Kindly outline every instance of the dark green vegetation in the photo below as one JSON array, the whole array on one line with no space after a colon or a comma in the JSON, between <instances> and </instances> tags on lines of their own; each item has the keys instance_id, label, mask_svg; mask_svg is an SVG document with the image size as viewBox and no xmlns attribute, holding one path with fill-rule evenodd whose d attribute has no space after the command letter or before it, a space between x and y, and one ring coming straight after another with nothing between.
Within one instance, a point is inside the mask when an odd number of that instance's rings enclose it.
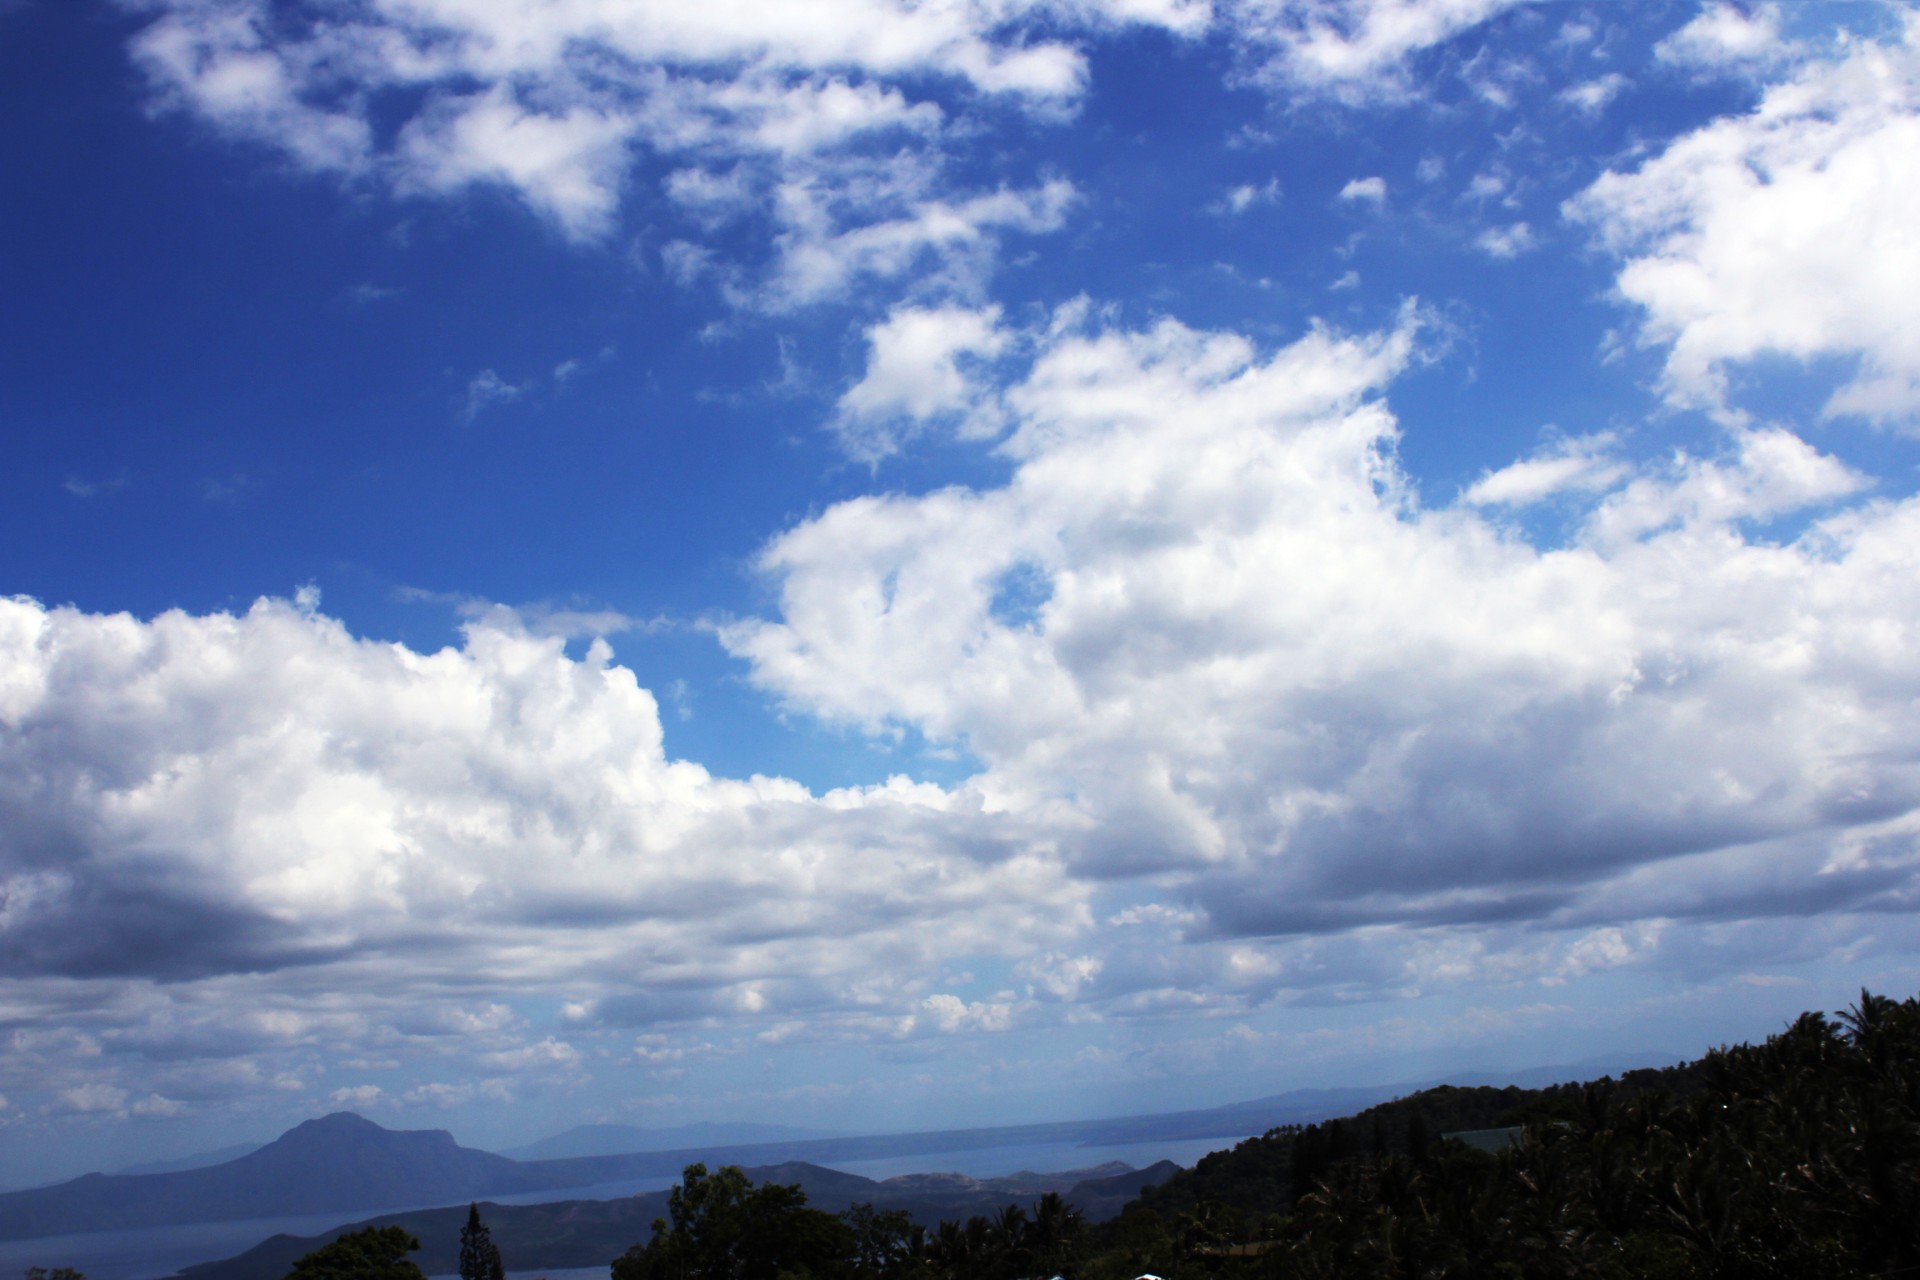
<instances>
[{"instance_id":1,"label":"dark green vegetation","mask_svg":"<svg viewBox=\"0 0 1920 1280\"><path fill-rule=\"evenodd\" d=\"M288 1275L287 1280L425 1280L424 1272L405 1255L420 1248L419 1241L401 1227L382 1227L349 1233L297 1260Z\"/></svg>"},{"instance_id":2,"label":"dark green vegetation","mask_svg":"<svg viewBox=\"0 0 1920 1280\"><path fill-rule=\"evenodd\" d=\"M612 1280L719 1280L723 1277L838 1274L850 1262L858 1262L855 1235L846 1220L807 1206L807 1194L796 1185L753 1184L738 1167L726 1166L711 1174L698 1162L686 1168L682 1182L669 1193L669 1219L655 1219L649 1242L631 1248L612 1262ZM911 1219L897 1212L894 1224L906 1230ZM882 1246L886 1262L895 1262L894 1253Z\"/></svg>"},{"instance_id":3,"label":"dark green vegetation","mask_svg":"<svg viewBox=\"0 0 1920 1280\"><path fill-rule=\"evenodd\" d=\"M480 1217L478 1204L470 1204L468 1221L461 1231L458 1265L458 1274L462 1280L505 1280L504 1263L499 1249L492 1241L490 1231Z\"/></svg>"},{"instance_id":4,"label":"dark green vegetation","mask_svg":"<svg viewBox=\"0 0 1920 1280\"><path fill-rule=\"evenodd\" d=\"M1087 1280L1110 1280L1148 1270L1189 1280L1197 1274L1228 1280L1303 1277L1592 1277L1596 1279L1920 1277L1920 1003L1863 994L1837 1022L1810 1012L1759 1047L1722 1048L1689 1066L1537 1091L1438 1089L1373 1108L1348 1120L1281 1130L1208 1158L1128 1208L1080 1265ZM1491 1154L1436 1134L1518 1125L1517 1142Z\"/></svg>"},{"instance_id":5,"label":"dark green vegetation","mask_svg":"<svg viewBox=\"0 0 1920 1280\"><path fill-rule=\"evenodd\" d=\"M810 1208L798 1187L753 1184L735 1167L710 1173L694 1164L671 1196L671 1220L656 1220L650 1241L636 1245L612 1263L612 1280L777 1280L782 1277L833 1277L837 1280L932 1280L939 1276L1051 1276L1071 1268L1086 1254L1087 1224L1083 1214L1052 1191L1038 1198L1032 1216L1016 1204L991 1217L975 1216L964 1227L947 1220L932 1234L903 1211L856 1204L837 1216Z\"/></svg>"}]
</instances>

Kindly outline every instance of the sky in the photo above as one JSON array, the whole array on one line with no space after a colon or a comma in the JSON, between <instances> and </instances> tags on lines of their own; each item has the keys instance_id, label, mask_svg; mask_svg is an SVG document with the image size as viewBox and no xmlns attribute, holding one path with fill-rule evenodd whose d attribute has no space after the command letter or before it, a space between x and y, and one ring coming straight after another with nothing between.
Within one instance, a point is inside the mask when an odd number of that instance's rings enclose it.
<instances>
[{"instance_id":1,"label":"sky","mask_svg":"<svg viewBox=\"0 0 1920 1280\"><path fill-rule=\"evenodd\" d=\"M1905 5L1364 0L3 0L0 15L0 1182L22 1184L255 1138L334 1109L504 1147L579 1123L751 1119L849 1131L994 1124L1205 1106L1284 1090L1703 1049L1768 1034L1799 1011L1920 986L1920 10Z\"/></svg>"}]
</instances>

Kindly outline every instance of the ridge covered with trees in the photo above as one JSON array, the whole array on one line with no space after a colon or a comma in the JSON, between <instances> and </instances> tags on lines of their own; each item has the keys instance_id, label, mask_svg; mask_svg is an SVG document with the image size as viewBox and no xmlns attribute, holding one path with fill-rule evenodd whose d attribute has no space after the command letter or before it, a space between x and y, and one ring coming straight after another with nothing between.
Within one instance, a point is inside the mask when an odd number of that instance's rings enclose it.
<instances>
[{"instance_id":1,"label":"ridge covered with trees","mask_svg":"<svg viewBox=\"0 0 1920 1280\"><path fill-rule=\"evenodd\" d=\"M1687 1278L1920 1276L1920 1003L1866 993L1836 1020L1808 1012L1760 1046L1723 1047L1686 1066L1540 1090L1433 1089L1326 1124L1275 1131L1213 1156L1141 1197L1112 1224L1082 1270L1089 1280L1112 1280L1150 1270L1182 1277L1504 1277ZM1509 1130L1491 1153L1439 1134L1489 1128Z\"/></svg>"}]
</instances>

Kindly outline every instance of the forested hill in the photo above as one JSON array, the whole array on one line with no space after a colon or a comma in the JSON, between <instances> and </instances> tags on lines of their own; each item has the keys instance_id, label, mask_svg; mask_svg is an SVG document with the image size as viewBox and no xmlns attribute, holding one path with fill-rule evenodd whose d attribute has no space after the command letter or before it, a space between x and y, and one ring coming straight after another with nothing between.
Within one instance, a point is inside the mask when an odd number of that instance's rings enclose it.
<instances>
[{"instance_id":1,"label":"forested hill","mask_svg":"<svg viewBox=\"0 0 1920 1280\"><path fill-rule=\"evenodd\" d=\"M1593 1082L1571 1082L1540 1088L1441 1085L1371 1107L1354 1115L1311 1125L1287 1125L1202 1158L1195 1166L1146 1191L1136 1206L1163 1214L1190 1213L1196 1206L1263 1213L1290 1204L1334 1164L1357 1158L1374 1159L1428 1149L1445 1135L1522 1128L1530 1121L1552 1116L1598 1089L1619 1100L1647 1094L1676 1098L1695 1096L1703 1087L1704 1060L1660 1069L1639 1070Z\"/></svg>"},{"instance_id":2,"label":"forested hill","mask_svg":"<svg viewBox=\"0 0 1920 1280\"><path fill-rule=\"evenodd\" d=\"M1142 1273L1258 1280L1298 1277L1592 1277L1599 1280L1920 1276L1920 1003L1862 993L1860 1003L1833 1019L1809 1012L1761 1045L1722 1048L1687 1066L1540 1090L1435 1088L1322 1125L1283 1128L1211 1156L1147 1192L1108 1227L1080 1266L1086 1280L1113 1280ZM1442 1135L1507 1129L1490 1153Z\"/></svg>"}]
</instances>

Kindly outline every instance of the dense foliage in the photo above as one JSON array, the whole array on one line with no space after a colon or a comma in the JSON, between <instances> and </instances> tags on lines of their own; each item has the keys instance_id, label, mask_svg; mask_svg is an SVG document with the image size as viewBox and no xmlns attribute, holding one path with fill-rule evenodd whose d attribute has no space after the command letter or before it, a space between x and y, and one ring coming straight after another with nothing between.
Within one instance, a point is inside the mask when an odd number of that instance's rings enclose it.
<instances>
[{"instance_id":1,"label":"dense foliage","mask_svg":"<svg viewBox=\"0 0 1920 1280\"><path fill-rule=\"evenodd\" d=\"M772 1280L785 1273L799 1276L839 1274L855 1250L850 1227L836 1216L807 1207L805 1194L799 1187L774 1184L753 1185L738 1167L726 1166L710 1174L704 1164L692 1164L669 1197L670 1220L656 1219L651 1240L628 1250L612 1264L612 1280Z\"/></svg>"},{"instance_id":2,"label":"dense foliage","mask_svg":"<svg viewBox=\"0 0 1920 1280\"><path fill-rule=\"evenodd\" d=\"M404 1255L420 1248L419 1240L401 1226L370 1227L346 1234L298 1259L286 1280L425 1280L424 1272Z\"/></svg>"},{"instance_id":3,"label":"dense foliage","mask_svg":"<svg viewBox=\"0 0 1920 1280\"><path fill-rule=\"evenodd\" d=\"M807 1207L800 1187L768 1184L755 1187L737 1167L727 1166L711 1174L699 1164L689 1166L670 1199L670 1218L655 1221L651 1240L630 1249L613 1263L613 1280L777 1280L782 1277L846 1280L936 1280L945 1276L1005 1280L1011 1277L1056 1275L1072 1270L1085 1255L1088 1236L1084 1216L1054 1192L1040 1196L1031 1211L1013 1204L992 1217L975 1216L966 1223L944 1222L931 1234L902 1210L880 1210L858 1203L837 1216Z\"/></svg>"},{"instance_id":4,"label":"dense foliage","mask_svg":"<svg viewBox=\"0 0 1920 1280\"><path fill-rule=\"evenodd\" d=\"M1495 1098L1492 1091L1431 1090L1343 1121L1270 1134L1213 1159L1128 1208L1084 1267L1092 1280L1153 1271L1241 1280L1337 1277L1690 1278L1920 1276L1920 1004L1865 994L1837 1023L1810 1012L1763 1045L1720 1049L1686 1068ZM1434 1136L1450 1129L1518 1125L1512 1145L1491 1154Z\"/></svg>"}]
</instances>

